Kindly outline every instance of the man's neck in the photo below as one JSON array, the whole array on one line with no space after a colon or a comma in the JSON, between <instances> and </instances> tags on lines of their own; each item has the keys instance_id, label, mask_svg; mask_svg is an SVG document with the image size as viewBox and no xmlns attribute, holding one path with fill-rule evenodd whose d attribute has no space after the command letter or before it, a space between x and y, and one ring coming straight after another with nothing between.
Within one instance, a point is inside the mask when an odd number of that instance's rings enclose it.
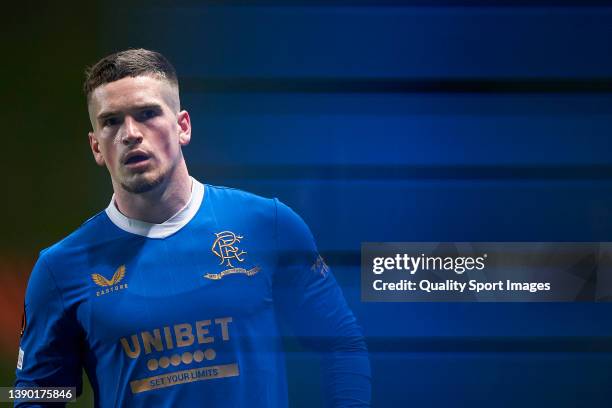
<instances>
[{"instance_id":1,"label":"man's neck","mask_svg":"<svg viewBox=\"0 0 612 408\"><path fill-rule=\"evenodd\" d=\"M131 193L118 186L113 183L115 198L114 203L118 210L124 215L129 218L150 223L160 224L172 217L188 203L191 196L192 186L192 180L187 171L186 166L180 166L173 173L168 175L166 180L149 192L137 194Z\"/></svg>"}]
</instances>

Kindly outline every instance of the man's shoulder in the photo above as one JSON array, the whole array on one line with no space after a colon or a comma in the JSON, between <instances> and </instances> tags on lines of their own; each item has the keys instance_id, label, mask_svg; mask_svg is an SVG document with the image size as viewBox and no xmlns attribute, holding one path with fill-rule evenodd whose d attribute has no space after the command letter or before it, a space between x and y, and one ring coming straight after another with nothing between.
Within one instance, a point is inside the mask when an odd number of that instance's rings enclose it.
<instances>
[{"instance_id":1,"label":"man's shoulder","mask_svg":"<svg viewBox=\"0 0 612 408\"><path fill-rule=\"evenodd\" d=\"M109 226L108 218L103 210L99 212L85 221L75 230L60 240L40 251L40 257L49 262L53 260L61 260L67 256L71 256L78 252L86 252L89 247L96 245L102 241L113 238L108 236L114 231Z\"/></svg>"},{"instance_id":2,"label":"man's shoulder","mask_svg":"<svg viewBox=\"0 0 612 408\"><path fill-rule=\"evenodd\" d=\"M274 209L277 199L264 197L255 193L232 187L222 186L207 184L207 191L214 202L232 206L241 206L243 211L265 209L267 210Z\"/></svg>"},{"instance_id":3,"label":"man's shoulder","mask_svg":"<svg viewBox=\"0 0 612 408\"><path fill-rule=\"evenodd\" d=\"M231 187L207 185L208 198L204 198L205 213L213 215L217 223L229 229L234 228L244 231L247 226L249 231L257 231L265 235L265 230L273 234L276 225L278 200L275 198L267 198L252 192L249 192Z\"/></svg>"}]
</instances>

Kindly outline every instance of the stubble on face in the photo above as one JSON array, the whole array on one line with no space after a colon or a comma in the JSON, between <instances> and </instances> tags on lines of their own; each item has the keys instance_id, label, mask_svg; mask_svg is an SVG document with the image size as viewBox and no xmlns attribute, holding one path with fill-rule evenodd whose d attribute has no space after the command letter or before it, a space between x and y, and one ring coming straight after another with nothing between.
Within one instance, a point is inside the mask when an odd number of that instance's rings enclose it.
<instances>
[{"instance_id":1,"label":"stubble on face","mask_svg":"<svg viewBox=\"0 0 612 408\"><path fill-rule=\"evenodd\" d=\"M133 182L121 181L120 186L126 191L132 194L142 194L151 191L164 182L165 176L164 174L160 174L160 175L152 180L141 179L132 181Z\"/></svg>"},{"instance_id":2,"label":"stubble on face","mask_svg":"<svg viewBox=\"0 0 612 408\"><path fill-rule=\"evenodd\" d=\"M164 183L168 177L167 176L177 167L177 162L173 162L170 167L164 170L158 169L153 177L147 177L144 173L136 177L124 178L118 184L126 191L133 194L141 194L149 192L153 190Z\"/></svg>"}]
</instances>

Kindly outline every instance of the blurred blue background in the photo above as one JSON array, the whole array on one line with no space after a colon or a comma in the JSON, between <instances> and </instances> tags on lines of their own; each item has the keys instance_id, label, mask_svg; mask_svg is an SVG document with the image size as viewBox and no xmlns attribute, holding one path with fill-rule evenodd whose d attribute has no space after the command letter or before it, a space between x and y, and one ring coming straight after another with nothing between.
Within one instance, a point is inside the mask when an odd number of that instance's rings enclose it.
<instances>
[{"instance_id":1,"label":"blurred blue background","mask_svg":"<svg viewBox=\"0 0 612 408\"><path fill-rule=\"evenodd\" d=\"M79 22L77 31L66 36L69 45L83 51L73 60L78 71L105 54L133 46L159 50L173 62L179 74L183 107L190 112L194 131L191 145L184 150L191 173L203 182L235 187L282 200L300 214L310 227L367 336L373 372L373 404L379 407L444 407L448 406L505 407L612 407L610 366L612 362L612 306L608 303L361 303L359 289L359 243L371 241L612 241L612 7L605 2L587 1L285 1L156 1L128 3L111 0L62 16L57 26ZM87 116L78 118L78 148L67 144L64 150L77 149L79 179L82 207L95 212L105 206L111 191L107 176L86 155ZM310 407L320 404L317 360L297 345L287 345L291 406ZM24 249L52 243L76 227L79 213L72 213L35 241L22 240ZM85 105L71 89L70 103ZM60 198L50 197L50 206L62 206ZM76 75L68 80L81 85Z\"/></svg>"}]
</instances>

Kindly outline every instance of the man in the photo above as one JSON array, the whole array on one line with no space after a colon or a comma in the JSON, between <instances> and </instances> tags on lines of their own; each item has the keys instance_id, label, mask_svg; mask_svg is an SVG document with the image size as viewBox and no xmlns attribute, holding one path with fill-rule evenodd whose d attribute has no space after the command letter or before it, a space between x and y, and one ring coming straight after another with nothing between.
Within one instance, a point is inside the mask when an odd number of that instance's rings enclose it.
<instances>
[{"instance_id":1,"label":"man","mask_svg":"<svg viewBox=\"0 0 612 408\"><path fill-rule=\"evenodd\" d=\"M322 352L324 399L331 406L369 406L370 392L370 369L363 336L329 269L318 254L311 233L299 216L276 199L265 199L239 190L202 184L189 175L181 149L191 141L191 122L188 112L180 108L177 76L171 64L159 53L140 49L127 50L105 57L88 70L84 87L92 126L89 141L96 163L108 169L114 192L109 206L60 242L42 251L31 275L26 294L24 327L19 350L16 386L81 386L81 368L85 369L94 391L96 406L167 407L281 407L288 406L284 362L277 317L287 320L306 345Z\"/></svg>"}]
</instances>

